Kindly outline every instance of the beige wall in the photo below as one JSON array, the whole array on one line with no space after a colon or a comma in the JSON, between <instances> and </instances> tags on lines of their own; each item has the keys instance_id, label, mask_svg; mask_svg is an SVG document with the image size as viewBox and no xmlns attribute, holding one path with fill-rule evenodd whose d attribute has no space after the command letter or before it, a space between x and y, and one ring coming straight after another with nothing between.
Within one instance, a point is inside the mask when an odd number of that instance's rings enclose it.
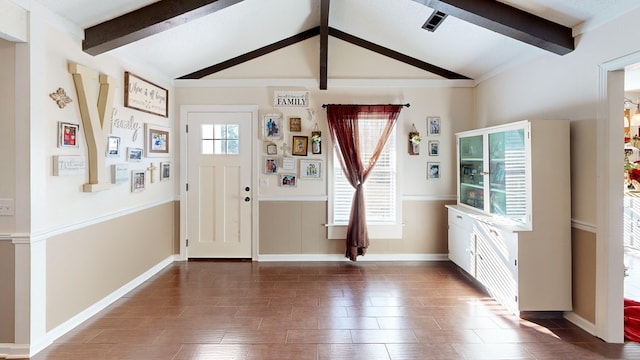
<instances>
[{"instance_id":1,"label":"beige wall","mask_svg":"<svg viewBox=\"0 0 640 360\"><path fill-rule=\"evenodd\" d=\"M47 295L47 330L49 331L81 312L137 277L174 253L174 203L170 202L158 206L84 228L53 237L47 240Z\"/></svg>"},{"instance_id":2,"label":"beige wall","mask_svg":"<svg viewBox=\"0 0 640 360\"><path fill-rule=\"evenodd\" d=\"M582 34L576 38L577 50L564 56L546 54L500 74L479 84L476 90L476 122L479 126L504 123L524 119L571 119L571 177L572 221L596 229L602 224L597 221L598 204L596 200L598 196L596 181L599 175L596 167L598 152L610 150L598 147L598 138L610 135L598 133L598 102L600 94L600 65L639 52L638 42L612 41L625 36L625 31L636 27L640 8L592 31ZM574 228L572 236L573 250L573 290L574 312L586 320L595 322L596 244L596 230L591 232ZM620 181L622 185L622 120L618 118L620 126ZM622 241L621 238L603 238L597 241ZM620 114L623 105L620 101Z\"/></svg>"},{"instance_id":3,"label":"beige wall","mask_svg":"<svg viewBox=\"0 0 640 360\"><path fill-rule=\"evenodd\" d=\"M14 309L15 301L14 297L15 275L14 246L11 241L0 241L0 343L12 343L14 340Z\"/></svg>"},{"instance_id":4,"label":"beige wall","mask_svg":"<svg viewBox=\"0 0 640 360\"><path fill-rule=\"evenodd\" d=\"M573 280L572 284L573 294L573 311L586 320L595 323L595 306L596 286L595 282L596 272L596 234L591 232L574 228L572 232L572 268Z\"/></svg>"},{"instance_id":5,"label":"beige wall","mask_svg":"<svg viewBox=\"0 0 640 360\"><path fill-rule=\"evenodd\" d=\"M344 244L339 241L327 239L325 223L327 223L326 202L302 201L261 201L259 205L259 254L263 255L270 254L338 254L344 252Z\"/></svg>"},{"instance_id":6,"label":"beige wall","mask_svg":"<svg viewBox=\"0 0 640 360\"><path fill-rule=\"evenodd\" d=\"M16 122L15 110L15 44L0 39L0 82L0 134L4 135L2 141L0 141L0 169L0 199L15 199L15 137L6 135L15 133L15 120ZM15 229L15 220L14 216L0 216L0 234L5 233L12 233Z\"/></svg>"},{"instance_id":7,"label":"beige wall","mask_svg":"<svg viewBox=\"0 0 640 360\"><path fill-rule=\"evenodd\" d=\"M332 239L327 239L327 231L325 225L327 221L327 207L326 202L310 201L261 201L259 207L259 255L286 254L345 254L344 240ZM447 212L444 205L454 203L450 201L403 201L403 208L404 226L402 239L372 239L367 254L444 254L448 253L447 244Z\"/></svg>"},{"instance_id":8,"label":"beige wall","mask_svg":"<svg viewBox=\"0 0 640 360\"><path fill-rule=\"evenodd\" d=\"M387 240L372 240L369 250L371 254L448 254L448 224L446 204L454 204L456 201L424 201L413 200L411 201L403 201L403 238L399 240L395 239Z\"/></svg>"}]
</instances>

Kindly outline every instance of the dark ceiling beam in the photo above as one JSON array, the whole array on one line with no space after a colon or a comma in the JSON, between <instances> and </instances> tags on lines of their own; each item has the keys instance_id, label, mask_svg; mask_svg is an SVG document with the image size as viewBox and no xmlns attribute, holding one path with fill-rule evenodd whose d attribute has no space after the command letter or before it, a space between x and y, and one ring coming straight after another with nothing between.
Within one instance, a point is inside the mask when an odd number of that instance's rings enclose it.
<instances>
[{"instance_id":1,"label":"dark ceiling beam","mask_svg":"<svg viewBox=\"0 0 640 360\"><path fill-rule=\"evenodd\" d=\"M321 0L321 4L320 25L320 37L319 64L320 68L319 70L320 76L319 81L319 85L320 90L327 90L328 74L328 56L329 16L330 0Z\"/></svg>"},{"instance_id":2,"label":"dark ceiling beam","mask_svg":"<svg viewBox=\"0 0 640 360\"><path fill-rule=\"evenodd\" d=\"M85 29L85 38L82 45L84 51L92 55L97 55L161 32L215 12L240 2L243 0L162 0L126 14Z\"/></svg>"},{"instance_id":3,"label":"dark ceiling beam","mask_svg":"<svg viewBox=\"0 0 640 360\"><path fill-rule=\"evenodd\" d=\"M350 43L364 48L379 54L421 69L443 77L447 79L471 79L463 75L439 67L422 61L395 51L370 42L330 27L329 30L329 35Z\"/></svg>"},{"instance_id":4,"label":"dark ceiling beam","mask_svg":"<svg viewBox=\"0 0 640 360\"><path fill-rule=\"evenodd\" d=\"M204 77L256 58L265 55L269 53L310 38L320 34L320 27L315 27L306 31L255 50L225 61L197 71L178 78L179 79L200 79Z\"/></svg>"},{"instance_id":5,"label":"dark ceiling beam","mask_svg":"<svg viewBox=\"0 0 640 360\"><path fill-rule=\"evenodd\" d=\"M490 30L557 54L564 55L575 50L575 44L572 34L572 29L507 5L495 0L414 0L414 1L449 15Z\"/></svg>"}]
</instances>

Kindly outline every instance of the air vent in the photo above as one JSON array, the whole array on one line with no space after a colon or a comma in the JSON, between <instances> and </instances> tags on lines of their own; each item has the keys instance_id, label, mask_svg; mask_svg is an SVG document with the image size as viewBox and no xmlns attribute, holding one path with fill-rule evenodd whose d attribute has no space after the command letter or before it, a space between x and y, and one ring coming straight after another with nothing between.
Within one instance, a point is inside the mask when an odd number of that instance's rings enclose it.
<instances>
[{"instance_id":1,"label":"air vent","mask_svg":"<svg viewBox=\"0 0 640 360\"><path fill-rule=\"evenodd\" d=\"M448 15L444 13L436 10L431 15L422 27L422 28L431 32L433 32L437 29L447 16Z\"/></svg>"}]
</instances>

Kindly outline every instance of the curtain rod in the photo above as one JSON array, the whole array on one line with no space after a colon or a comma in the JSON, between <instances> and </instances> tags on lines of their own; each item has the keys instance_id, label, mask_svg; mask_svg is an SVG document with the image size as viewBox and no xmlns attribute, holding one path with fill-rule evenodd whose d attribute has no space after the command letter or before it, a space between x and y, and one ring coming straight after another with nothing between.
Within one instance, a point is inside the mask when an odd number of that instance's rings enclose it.
<instances>
[{"instance_id":1,"label":"curtain rod","mask_svg":"<svg viewBox=\"0 0 640 360\"><path fill-rule=\"evenodd\" d=\"M407 104L400 104L403 106L408 108L409 106L410 108L410 103L405 103ZM328 105L329 104L324 104L323 103L322 108L326 108Z\"/></svg>"}]
</instances>

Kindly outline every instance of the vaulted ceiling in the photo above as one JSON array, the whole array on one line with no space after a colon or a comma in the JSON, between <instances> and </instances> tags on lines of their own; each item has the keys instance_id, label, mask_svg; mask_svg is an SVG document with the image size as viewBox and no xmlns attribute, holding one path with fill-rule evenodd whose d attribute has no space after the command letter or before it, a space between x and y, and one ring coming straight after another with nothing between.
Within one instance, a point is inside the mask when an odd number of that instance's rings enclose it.
<instances>
[{"instance_id":1,"label":"vaulted ceiling","mask_svg":"<svg viewBox=\"0 0 640 360\"><path fill-rule=\"evenodd\" d=\"M84 29L83 51L96 56L107 53L145 63L174 79L200 79L269 53L312 38L319 40L317 46L318 82L321 89L326 89L332 64L329 60L330 42L338 40L369 50L424 71L425 78L480 80L518 63L540 56L564 56L580 45L575 39L577 35L640 6L637 0L319 0L113 0L97 3L92 0L40 0L48 7Z\"/></svg>"}]
</instances>

